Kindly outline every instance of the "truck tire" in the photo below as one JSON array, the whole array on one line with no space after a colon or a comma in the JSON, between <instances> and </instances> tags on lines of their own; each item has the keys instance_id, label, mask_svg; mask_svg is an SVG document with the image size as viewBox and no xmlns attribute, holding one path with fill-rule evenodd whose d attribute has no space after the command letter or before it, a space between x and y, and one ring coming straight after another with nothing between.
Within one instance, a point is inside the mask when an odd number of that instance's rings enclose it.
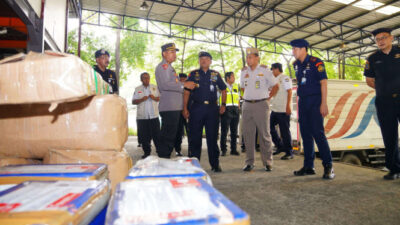
<instances>
[{"instance_id":1,"label":"truck tire","mask_svg":"<svg viewBox=\"0 0 400 225\"><path fill-rule=\"evenodd\" d=\"M362 166L362 163L360 159L357 155L352 153L347 153L349 154L345 154L341 161L345 163L352 164L360 166Z\"/></svg>"}]
</instances>

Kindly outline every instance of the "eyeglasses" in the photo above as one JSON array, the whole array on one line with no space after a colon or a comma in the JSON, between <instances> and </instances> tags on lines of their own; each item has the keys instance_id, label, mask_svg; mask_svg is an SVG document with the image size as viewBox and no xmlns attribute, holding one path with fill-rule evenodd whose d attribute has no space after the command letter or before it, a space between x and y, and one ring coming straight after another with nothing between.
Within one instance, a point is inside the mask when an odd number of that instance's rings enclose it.
<instances>
[{"instance_id":1,"label":"eyeglasses","mask_svg":"<svg viewBox=\"0 0 400 225\"><path fill-rule=\"evenodd\" d=\"M379 41L385 40L391 36L384 36L380 38L375 38L376 43L377 42L381 42Z\"/></svg>"}]
</instances>

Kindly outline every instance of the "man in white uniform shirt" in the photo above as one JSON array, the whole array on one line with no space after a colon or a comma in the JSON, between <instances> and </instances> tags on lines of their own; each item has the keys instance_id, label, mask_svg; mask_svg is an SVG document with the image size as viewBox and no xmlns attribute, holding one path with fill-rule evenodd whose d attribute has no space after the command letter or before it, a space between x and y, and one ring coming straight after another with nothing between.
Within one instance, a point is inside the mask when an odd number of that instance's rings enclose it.
<instances>
[{"instance_id":1,"label":"man in white uniform shirt","mask_svg":"<svg viewBox=\"0 0 400 225\"><path fill-rule=\"evenodd\" d=\"M160 127L158 105L159 99L159 92L157 86L150 84L150 76L147 72L143 72L140 77L143 84L136 88L133 96L132 103L133 104L137 105L137 125L138 137L142 143L142 148L144 152L143 159L150 155L151 151L151 141L152 139L157 149L159 144L158 139L160 131Z\"/></svg>"},{"instance_id":2,"label":"man in white uniform shirt","mask_svg":"<svg viewBox=\"0 0 400 225\"><path fill-rule=\"evenodd\" d=\"M280 159L285 160L293 159L292 141L290 131L290 123L292 96L292 82L290 78L286 75L282 74L282 64L278 63L274 63L271 67L272 73L277 79L279 83L279 89L276 95L271 101L270 131L273 142L277 149L274 155L283 152L287 153ZM277 124L279 127L281 137L280 138L275 128Z\"/></svg>"},{"instance_id":3,"label":"man in white uniform shirt","mask_svg":"<svg viewBox=\"0 0 400 225\"><path fill-rule=\"evenodd\" d=\"M269 116L269 99L277 93L279 85L276 79L267 67L259 64L260 59L258 49L254 48L247 48L246 51L247 55L246 59L248 67L244 67L241 72L241 81L240 86L244 92L243 115L243 126L244 140L246 148L246 158L244 171L251 171L254 167L255 141L256 130L258 131L260 146L261 159L264 167L267 172L272 171L273 158L272 157L272 144L270 132Z\"/></svg>"}]
</instances>

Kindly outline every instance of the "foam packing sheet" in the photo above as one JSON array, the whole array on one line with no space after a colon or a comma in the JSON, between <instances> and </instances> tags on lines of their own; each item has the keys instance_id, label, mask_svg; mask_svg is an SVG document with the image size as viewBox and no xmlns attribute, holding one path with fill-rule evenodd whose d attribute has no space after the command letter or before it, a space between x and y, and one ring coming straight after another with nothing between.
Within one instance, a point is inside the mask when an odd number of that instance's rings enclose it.
<instances>
[{"instance_id":1,"label":"foam packing sheet","mask_svg":"<svg viewBox=\"0 0 400 225\"><path fill-rule=\"evenodd\" d=\"M248 214L242 210L218 191L202 179L188 178L172 178L170 179L141 179L126 181L119 184L108 206L106 221L106 225L164 224L218 224L247 225L251 223Z\"/></svg>"},{"instance_id":2,"label":"foam packing sheet","mask_svg":"<svg viewBox=\"0 0 400 225\"><path fill-rule=\"evenodd\" d=\"M106 180L102 181L31 181L25 182L0 193L0 224L5 225L40 224L65 225L69 224L78 225L85 225L90 223L104 208L107 204L110 194L109 182Z\"/></svg>"},{"instance_id":3,"label":"foam packing sheet","mask_svg":"<svg viewBox=\"0 0 400 225\"><path fill-rule=\"evenodd\" d=\"M195 158L181 157L173 159L168 159L160 158L156 156L148 156L147 158L138 161L130 171L126 179L133 179L156 178L167 178L188 177L201 178L207 181L211 186L212 184L211 179L204 169L201 168L199 161Z\"/></svg>"},{"instance_id":4,"label":"foam packing sheet","mask_svg":"<svg viewBox=\"0 0 400 225\"><path fill-rule=\"evenodd\" d=\"M10 166L0 167L0 184L17 184L25 181L34 180L99 180L103 180L107 178L108 172L106 164L57 164L55 165L14 165Z\"/></svg>"}]
</instances>

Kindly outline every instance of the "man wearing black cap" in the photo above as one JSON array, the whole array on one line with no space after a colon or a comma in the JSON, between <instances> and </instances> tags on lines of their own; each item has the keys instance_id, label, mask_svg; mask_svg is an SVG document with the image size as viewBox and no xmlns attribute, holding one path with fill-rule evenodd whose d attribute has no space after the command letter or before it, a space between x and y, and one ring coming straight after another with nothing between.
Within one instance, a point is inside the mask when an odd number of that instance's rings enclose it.
<instances>
[{"instance_id":1,"label":"man wearing black cap","mask_svg":"<svg viewBox=\"0 0 400 225\"><path fill-rule=\"evenodd\" d=\"M181 115L179 121L177 134L175 142L175 148L176 156L183 156L181 150L182 139L184 135L184 134L186 130L186 134L189 138L188 131L188 127L186 119L184 118L182 114ZM187 74L183 73L179 73L179 76L180 82L185 82L187 79ZM189 144L189 141L188 142Z\"/></svg>"},{"instance_id":2,"label":"man wearing black cap","mask_svg":"<svg viewBox=\"0 0 400 225\"><path fill-rule=\"evenodd\" d=\"M180 82L174 68L170 64L176 60L176 52L180 50L176 48L174 43L169 43L161 46L163 60L158 65L155 72L156 76L157 85L160 93L159 110L161 117L161 129L159 141L159 147L157 150L158 156L162 158L170 158L174 146L180 118L183 107L183 94L184 88L190 90L194 88L195 86L194 82Z\"/></svg>"},{"instance_id":3,"label":"man wearing black cap","mask_svg":"<svg viewBox=\"0 0 400 225\"><path fill-rule=\"evenodd\" d=\"M190 149L189 156L198 158L200 161L201 152L203 127L205 127L208 151L209 162L213 172L222 172L221 168L219 164L219 149L217 143L219 120L219 114L223 114L225 112L226 102L226 86L220 75L217 71L210 69L212 57L208 52L199 52L199 59L200 69L195 70L190 73L188 80L196 83L196 88L192 90L185 89L184 98L184 104L183 115L189 119L189 141ZM218 107L217 87L221 92L221 107ZM192 102L189 106L189 96Z\"/></svg>"},{"instance_id":4,"label":"man wearing black cap","mask_svg":"<svg viewBox=\"0 0 400 225\"><path fill-rule=\"evenodd\" d=\"M296 74L298 88L297 90L297 94L299 98L298 107L300 130L303 142L304 150L304 162L303 167L299 170L294 172L294 176L315 175L314 164L315 153L314 146L314 139L316 141L324 169L323 179L332 179L336 176L333 171L332 161L332 157L328 142L324 132L323 119L329 113L327 103L327 77L324 64L320 59L307 54L307 49L309 45L307 41L303 39L297 39L290 42L293 54L296 60L293 64Z\"/></svg>"},{"instance_id":5,"label":"man wearing black cap","mask_svg":"<svg viewBox=\"0 0 400 225\"><path fill-rule=\"evenodd\" d=\"M384 179L391 180L400 178L400 158L398 136L399 136L398 129L400 118L400 46L391 46L394 38L391 34L391 29L387 28L380 28L372 31L376 44L379 49L368 57L365 65L364 74L366 78L367 85L375 89L376 93L375 105L385 148L385 162L386 166L389 170L388 174L384 176Z\"/></svg>"},{"instance_id":6,"label":"man wearing black cap","mask_svg":"<svg viewBox=\"0 0 400 225\"><path fill-rule=\"evenodd\" d=\"M114 71L107 69L109 62L110 55L107 50L102 49L95 51L95 56L97 65L94 66L94 69L102 76L103 80L107 82L111 87L110 94L119 94L118 82Z\"/></svg>"}]
</instances>

